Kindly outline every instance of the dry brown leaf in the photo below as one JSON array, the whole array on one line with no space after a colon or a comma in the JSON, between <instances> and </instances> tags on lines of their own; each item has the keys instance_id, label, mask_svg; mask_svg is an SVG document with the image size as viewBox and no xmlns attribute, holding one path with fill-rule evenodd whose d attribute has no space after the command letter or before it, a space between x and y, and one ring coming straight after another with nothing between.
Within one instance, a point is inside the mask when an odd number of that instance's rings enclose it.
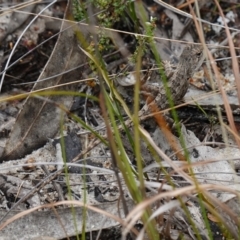
<instances>
[{"instance_id":1,"label":"dry brown leaf","mask_svg":"<svg viewBox=\"0 0 240 240\"><path fill-rule=\"evenodd\" d=\"M209 220L211 220L211 221L216 223L220 222L220 219L219 219L215 216L209 213L207 215Z\"/></svg>"}]
</instances>

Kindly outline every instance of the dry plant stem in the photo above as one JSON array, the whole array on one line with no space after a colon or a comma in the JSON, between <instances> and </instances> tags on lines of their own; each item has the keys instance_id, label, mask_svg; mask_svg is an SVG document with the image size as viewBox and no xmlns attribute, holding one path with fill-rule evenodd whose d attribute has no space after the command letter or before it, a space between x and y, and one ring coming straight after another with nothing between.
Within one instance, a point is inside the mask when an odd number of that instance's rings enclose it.
<instances>
[{"instance_id":1,"label":"dry plant stem","mask_svg":"<svg viewBox=\"0 0 240 240\"><path fill-rule=\"evenodd\" d=\"M225 203L223 203L216 198L214 197L210 194L209 194L206 196L208 201L210 202L213 207L214 205L214 209L210 206L208 206L205 202L205 205L213 215L217 217L220 222L224 224L224 225L235 239L239 239L239 235L240 233L239 231L240 221L238 217L233 210L228 207Z\"/></svg>"},{"instance_id":2,"label":"dry plant stem","mask_svg":"<svg viewBox=\"0 0 240 240\"><path fill-rule=\"evenodd\" d=\"M225 20L225 17L221 8L218 2L218 1L215 0L215 2L219 10L221 16L224 21L225 29L227 36L228 41L231 55L233 70L234 75L237 88L238 97L239 103L240 105L240 81L239 68L237 59L234 45L232 39L229 29L229 28Z\"/></svg>"},{"instance_id":3,"label":"dry plant stem","mask_svg":"<svg viewBox=\"0 0 240 240\"><path fill-rule=\"evenodd\" d=\"M182 4L176 8L180 9L185 8L187 6L189 6L189 4L195 3L195 0L190 0L186 3Z\"/></svg>"},{"instance_id":4,"label":"dry plant stem","mask_svg":"<svg viewBox=\"0 0 240 240\"><path fill-rule=\"evenodd\" d=\"M58 194L59 200L61 201L65 200L64 198L60 184L55 182L56 181L52 181L53 185L55 189ZM49 176L50 174L50 173L46 166L44 165L42 165L42 168L46 175Z\"/></svg>"},{"instance_id":5,"label":"dry plant stem","mask_svg":"<svg viewBox=\"0 0 240 240\"><path fill-rule=\"evenodd\" d=\"M220 109L218 104L216 104L216 109L217 113L221 128L222 132L223 139L226 144L227 145L228 145L228 141L227 132L223 125L223 120L222 113ZM208 56L207 52L208 50L206 46L206 45L203 32L203 27L201 23L198 24L197 20L196 22L196 18L194 18L195 23L196 27L197 30L202 43L203 43L204 49L205 54L207 58L208 59L209 59L207 56ZM213 75L211 67L209 63L211 62L207 62L208 73L210 77L210 81L212 89L217 93L218 92L220 92L220 90L216 91L215 87L215 83L213 83ZM198 8L197 8L196 8L198 16L200 16L200 13ZM190 5L190 8L192 12L194 17L195 17L195 15ZM197 5L195 6L197 7Z\"/></svg>"},{"instance_id":6,"label":"dry plant stem","mask_svg":"<svg viewBox=\"0 0 240 240\"><path fill-rule=\"evenodd\" d=\"M222 95L225 109L226 111L227 117L231 128L234 133L234 136L237 144L240 148L240 139L237 133L237 130L235 125L233 116L232 111L232 110L229 103L227 98L226 93L220 81L220 77L219 72L215 64L212 64L213 70L216 76L217 82L218 82L218 86ZM210 51L207 51L211 62L214 62L214 60Z\"/></svg>"},{"instance_id":7,"label":"dry plant stem","mask_svg":"<svg viewBox=\"0 0 240 240\"><path fill-rule=\"evenodd\" d=\"M238 62L236 56L235 48L232 40L228 25L227 24L225 19L226 19L223 13L222 9L219 4L219 2L215 0L215 3L223 20L225 28L226 33L228 40L230 51L232 62L233 71L237 88L238 97L239 105L240 103L240 76Z\"/></svg>"},{"instance_id":8,"label":"dry plant stem","mask_svg":"<svg viewBox=\"0 0 240 240\"><path fill-rule=\"evenodd\" d=\"M117 162L115 156L116 151L114 151L114 146L112 145L114 142L114 140L111 128L109 124L106 108L105 104L104 103L104 98L101 92L100 97L100 105L105 122L106 126L107 134L109 140L110 146L111 156L113 167L117 181L120 193L120 198L121 196L124 212L124 214L127 215L129 211L125 200L124 195L122 188L121 182L119 177L118 172ZM101 86L102 88L103 90L103 86Z\"/></svg>"},{"instance_id":9,"label":"dry plant stem","mask_svg":"<svg viewBox=\"0 0 240 240\"><path fill-rule=\"evenodd\" d=\"M15 3L12 3L13 6L9 7L9 11L6 11L6 13L5 12L4 10L3 16L5 14L9 12L12 12L12 10L16 11L22 8L24 8L30 5L34 4L41 3L41 0L31 0L26 2L20 3L15 5Z\"/></svg>"},{"instance_id":10,"label":"dry plant stem","mask_svg":"<svg viewBox=\"0 0 240 240\"><path fill-rule=\"evenodd\" d=\"M237 87L237 91L239 104L240 104L240 79L238 62L236 56L236 54L230 32L225 20L224 19L224 23L227 36L230 49L230 51L232 59L233 73L234 73L235 81ZM225 92L221 85L220 80L219 73L215 65L213 65L215 74L217 75L218 84L223 97L224 103L224 104L228 118L231 128L234 132L234 136L237 143L240 148L240 139L238 135L238 132L235 125L231 108L229 103ZM225 19L225 17L221 8L218 2L215 0L215 2L217 6L219 11L222 18ZM210 53L209 54L210 59L212 62L212 57Z\"/></svg>"},{"instance_id":11,"label":"dry plant stem","mask_svg":"<svg viewBox=\"0 0 240 240\"><path fill-rule=\"evenodd\" d=\"M15 199L17 199L21 190L22 186L24 182L23 181L19 187L18 186L18 191L16 195Z\"/></svg>"},{"instance_id":12,"label":"dry plant stem","mask_svg":"<svg viewBox=\"0 0 240 240\"><path fill-rule=\"evenodd\" d=\"M172 225L171 222L172 222L171 220L174 215L174 213L176 210L176 208L174 208L169 211L169 215L166 221L166 226L164 230L164 236L166 233L167 239L171 239L171 232L170 234Z\"/></svg>"},{"instance_id":13,"label":"dry plant stem","mask_svg":"<svg viewBox=\"0 0 240 240\"><path fill-rule=\"evenodd\" d=\"M193 21L193 19L189 18L188 17L185 25L181 33L178 38L178 39L182 39L184 35L185 35L188 30L190 26ZM188 2L179 6L178 5L178 9L185 8L183 7L189 6L189 4L193 3L197 4L195 2L195 0L191 0L191 1L189 0ZM205 0L203 1L204 0L200 1L199 6L200 4L199 8L200 8L205 4Z\"/></svg>"},{"instance_id":14,"label":"dry plant stem","mask_svg":"<svg viewBox=\"0 0 240 240\"><path fill-rule=\"evenodd\" d=\"M227 114L230 124L231 128L236 132L235 124L234 124L233 120L232 111L228 102L225 91L224 91L219 80L219 73L214 64L212 64L213 69L215 74L216 74L219 87L220 91L221 92L224 99L224 103ZM234 237L237 239L239 234L235 231L235 229L234 225L238 226L239 222L237 218L233 216L232 210L228 211L229 209L224 208L232 218L233 217L234 222L228 221L229 219L224 217L223 215L219 215L216 211L213 210L214 215L218 217L221 221L225 223L225 225ZM216 204L221 206L223 207L222 203L212 197L212 195L205 191L204 194L207 198ZM197 23L195 15L191 7L190 5L190 7L191 11L200 37L202 42L204 42L204 38L200 31L198 23ZM207 48L207 52L211 62L215 62L209 50ZM239 144L240 142L238 137L234 134L237 144L240 146ZM230 32L228 36L229 38L230 36Z\"/></svg>"},{"instance_id":15,"label":"dry plant stem","mask_svg":"<svg viewBox=\"0 0 240 240\"><path fill-rule=\"evenodd\" d=\"M223 97L223 100L228 119L232 130L236 133L237 133L237 131L234 122L231 108L230 106L225 92L220 81L219 72L216 67L215 64L212 64L212 66L214 73L215 73L218 84L218 86ZM199 36L201 41L205 47L205 42L204 37L202 33L202 31L200 31L200 27L197 21L197 19L191 5L189 5L195 24ZM210 51L206 48L205 49L206 51L211 63L214 63L214 60ZM234 134L234 136L238 146L240 146L240 140L236 134ZM218 114L221 125L222 126L222 116L220 111L217 107L218 111ZM222 127L222 133L224 136L224 140L227 141L226 132L225 134L225 129Z\"/></svg>"},{"instance_id":16,"label":"dry plant stem","mask_svg":"<svg viewBox=\"0 0 240 240\"><path fill-rule=\"evenodd\" d=\"M55 207L50 208L52 209L55 214L56 218L58 219L59 223L63 230L65 234L65 237L69 240L71 239L69 238L67 232L63 223L60 217L59 216L58 212L57 212Z\"/></svg>"}]
</instances>

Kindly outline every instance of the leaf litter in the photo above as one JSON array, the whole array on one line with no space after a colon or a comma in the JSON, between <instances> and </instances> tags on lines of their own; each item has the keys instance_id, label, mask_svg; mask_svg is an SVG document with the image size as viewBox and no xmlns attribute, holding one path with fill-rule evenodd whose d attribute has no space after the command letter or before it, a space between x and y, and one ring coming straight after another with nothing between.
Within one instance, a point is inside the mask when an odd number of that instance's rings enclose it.
<instances>
[{"instance_id":1,"label":"leaf litter","mask_svg":"<svg viewBox=\"0 0 240 240\"><path fill-rule=\"evenodd\" d=\"M13 194L15 199L12 204L19 198L26 194L26 189L33 188L36 183L40 181L45 174L39 164L36 169L27 171L19 165L33 158L35 163L50 162L49 170L52 171L56 170L56 162L62 163L61 147L53 144L53 139L58 130L60 120L59 115L60 110L51 103L54 102L59 104L63 103L68 108L70 108L73 97L51 97L40 98L28 98L25 102L17 118L12 131L3 152L2 159L6 160L9 159L13 160L1 164L1 168L13 166L10 170L1 170L1 186L9 182L16 188L5 186L12 190L3 194L2 206L7 210L10 201L5 197ZM215 148L204 146L199 146L201 143L196 136L182 125L182 135L185 140L186 145L185 147L190 149L190 155L191 163L200 163L205 160L213 160L217 161L207 164L198 164L192 168L199 182L204 183L219 184L227 186L232 189L239 191L239 180L230 159L237 159L239 155L238 149L231 146L225 149ZM101 168L111 169L111 163L109 149L102 145L94 149L85 164L96 167L96 170L88 171L89 175L86 179L89 187L88 192L90 204L96 204L101 208L116 215L118 214L115 200L119 197L115 176L112 172L107 175L101 173ZM86 60L86 58L79 59L79 52L72 28L70 28L62 32L59 37L55 48L39 79L40 80L78 66ZM55 216L43 211L28 215L25 219L25 224L32 225L32 228L27 232L20 231L23 226L21 221L17 221L15 225L9 225L2 232L7 239L9 233L19 238L24 239L28 236L51 235L57 238L61 238L65 236L61 231L61 227L53 233L51 227L58 225ZM18 208L24 209L48 202L54 202L58 196L51 182L40 191L41 194L32 196L23 204L19 204ZM81 200L84 195L85 191L80 173L69 175L72 194L76 200ZM41 89L45 87L52 86L69 81L73 79L80 79L79 72L75 71L65 76L57 77L47 82L36 82L33 90ZM204 222L198 204L189 202L191 206L188 208L194 217L200 231L203 236L208 237ZM68 236L74 235L74 227L69 220L71 216L68 208L60 210L59 215L64 224ZM154 133L153 139L160 148L167 152L172 152L172 147L166 143L158 128ZM97 217L93 211L87 220L86 227L87 231L96 230L100 229L99 224L101 218L101 214ZM229 200L235 198L235 195L219 191L212 193L216 196L223 202L229 202ZM183 24L175 26L178 21L177 17L167 10L167 15L173 19L174 28L183 29ZM4 27L3 38L13 31L13 27ZM108 224L102 224L101 227L109 227L118 224L107 218ZM184 213L176 213L176 218L179 223L184 219ZM37 150L20 160L14 160L22 157L46 143L48 142L44 147ZM179 49L182 45L169 45L164 49ZM83 132L84 130L78 125L71 126L68 122L70 128ZM185 218L184 223L188 230L190 236L194 235ZM143 153L143 158L147 159L148 150ZM153 172L152 179L156 179L157 170ZM128 203L130 208L133 206L129 195ZM171 56L167 55L166 58L172 59L176 59L175 55ZM195 91L192 95L186 97L192 100L192 96L196 96ZM70 147L74 145L78 141L72 140ZM62 88L65 90L71 90L72 86ZM76 219L81 222L81 212ZM176 140L180 150L181 145L176 137ZM151 171L157 166L154 162L153 168L149 167ZM63 193L66 193L66 185L62 189ZM64 55L66 59L61 59L59 55ZM173 35L173 39L177 39L178 35ZM81 137L83 147L85 139ZM1 216L5 215L5 211L1 211ZM3 26L8 23L3 19ZM63 24L62 29L66 28L67 24ZM10 232L9 227L17 232ZM14 215L14 212L10 212L9 216ZM10 13L9 18L15 17ZM42 219L42 224L40 225L39 219ZM60 176L59 183L63 180ZM102 159L98 157L102 154ZM180 207L177 211L181 212ZM188 32L188 38L191 38ZM18 192L19 186L22 186ZM162 46L166 46L165 42ZM236 99L232 100L236 103ZM164 54L167 52L163 50ZM36 136L38 139L36 143Z\"/></svg>"}]
</instances>

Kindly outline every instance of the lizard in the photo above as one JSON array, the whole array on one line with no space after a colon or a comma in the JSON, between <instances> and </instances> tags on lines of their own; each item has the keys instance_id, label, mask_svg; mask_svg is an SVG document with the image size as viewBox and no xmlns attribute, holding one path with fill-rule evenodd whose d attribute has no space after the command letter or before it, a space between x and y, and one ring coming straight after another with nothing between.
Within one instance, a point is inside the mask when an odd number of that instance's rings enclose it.
<instances>
[{"instance_id":1,"label":"lizard","mask_svg":"<svg viewBox=\"0 0 240 240\"><path fill-rule=\"evenodd\" d=\"M173 67L171 66L170 62L166 61L164 62L164 66L165 72L167 79L167 85L173 101L175 103L182 99L186 93L188 89L189 85L188 79L192 77L196 68L201 62L202 57L203 53L203 49L201 46L190 44L185 47L179 59L179 63ZM152 85L147 82L142 84L141 89L142 93L146 96L146 103L140 111L138 115L141 116L151 113L151 106L157 106L161 111L169 107L169 100L166 88L162 85Z\"/></svg>"}]
</instances>

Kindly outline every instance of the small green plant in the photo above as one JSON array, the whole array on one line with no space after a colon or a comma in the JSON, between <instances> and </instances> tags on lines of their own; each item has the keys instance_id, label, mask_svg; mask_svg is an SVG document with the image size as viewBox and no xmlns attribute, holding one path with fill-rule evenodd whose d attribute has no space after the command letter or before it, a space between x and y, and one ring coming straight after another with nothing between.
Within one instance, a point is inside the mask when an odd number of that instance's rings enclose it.
<instances>
[{"instance_id":1,"label":"small green plant","mask_svg":"<svg viewBox=\"0 0 240 240\"><path fill-rule=\"evenodd\" d=\"M120 21L121 16L123 15L126 9L126 7L130 1L125 1L124 5L122 2L123 1L117 0L94 0L92 2L96 8L100 10L100 14L97 15L97 19L98 19L100 24L102 27L111 28L113 25L115 23L119 21Z\"/></svg>"},{"instance_id":2,"label":"small green plant","mask_svg":"<svg viewBox=\"0 0 240 240\"><path fill-rule=\"evenodd\" d=\"M73 16L76 21L79 21L77 22L84 20L82 19L86 19L87 16L86 11L86 2L79 1L77 0L73 0Z\"/></svg>"},{"instance_id":3,"label":"small green plant","mask_svg":"<svg viewBox=\"0 0 240 240\"><path fill-rule=\"evenodd\" d=\"M137 59L138 56L139 58L139 54L141 51L143 55L149 48L150 47L148 47L152 40L152 38L154 35L154 31L156 27L156 25L155 23L156 19L154 18L152 18L151 21L146 23L146 28L145 30L146 36L144 36L136 35L136 38L137 44L136 48L134 52L131 56L129 60L134 63L136 63Z\"/></svg>"}]
</instances>

